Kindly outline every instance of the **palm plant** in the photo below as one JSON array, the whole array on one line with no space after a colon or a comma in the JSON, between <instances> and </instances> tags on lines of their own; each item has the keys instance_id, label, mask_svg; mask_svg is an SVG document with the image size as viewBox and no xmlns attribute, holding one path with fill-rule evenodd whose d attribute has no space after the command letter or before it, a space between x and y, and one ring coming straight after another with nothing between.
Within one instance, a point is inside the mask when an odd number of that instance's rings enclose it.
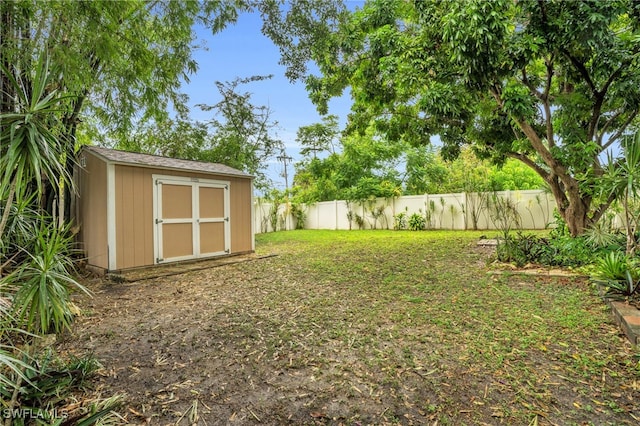
<instances>
[{"instance_id":1,"label":"palm plant","mask_svg":"<svg viewBox=\"0 0 640 426\"><path fill-rule=\"evenodd\" d=\"M22 323L24 328L31 332L44 333L58 332L70 327L73 314L72 305L70 301L70 290L75 288L88 294L86 289L73 278L72 248L73 238L68 229L68 225L60 228L54 222L41 225L26 260L7 276L3 277L1 281L8 287L14 286L16 290L13 302L15 318Z\"/></svg>"},{"instance_id":2,"label":"palm plant","mask_svg":"<svg viewBox=\"0 0 640 426\"><path fill-rule=\"evenodd\" d=\"M592 279L595 282L606 289L606 296L615 298L620 297L628 298L634 295L640 288L640 271L631 259L620 252L614 251L608 253L598 261Z\"/></svg>"},{"instance_id":3,"label":"palm plant","mask_svg":"<svg viewBox=\"0 0 640 426\"><path fill-rule=\"evenodd\" d=\"M622 143L622 148L623 156L616 161L610 154L608 164L604 178L605 186L605 190L608 196L614 196L620 200L623 208L623 219L627 237L626 246L626 251L627 255L632 255L637 248L638 244L636 237L637 219L633 214L631 206L632 200L640 194L640 132L636 132L635 136L626 138Z\"/></svg>"},{"instance_id":4,"label":"palm plant","mask_svg":"<svg viewBox=\"0 0 640 426\"><path fill-rule=\"evenodd\" d=\"M81 378L92 371L79 370L74 364L61 370L44 367L37 361L41 348L34 344L39 335L60 331L70 327L75 309L69 296L72 290L88 291L73 278L73 239L68 225L56 224L49 215L44 214L40 201L47 183L56 190L71 185L71 180L66 168L65 140L62 121L65 98L56 91L58 76L53 73L48 60L43 56L26 72L14 72L1 65L2 79L8 83L2 96L12 107L2 113L0 123L0 395L4 410L10 411L17 407L37 407L32 396L37 395L42 406L44 393L55 396L50 400L53 404L62 401L63 389L70 390L76 382L69 381L75 371L82 371ZM72 424L92 424L108 415L116 399L75 417ZM21 424L21 420L6 418L4 424ZM60 420L48 419L54 424L60 424Z\"/></svg>"},{"instance_id":5,"label":"palm plant","mask_svg":"<svg viewBox=\"0 0 640 426\"><path fill-rule=\"evenodd\" d=\"M36 237L38 229L38 224L43 216L34 207L36 193L29 197L18 197L9 208L8 218L5 228L5 232L0 239L0 278L4 271L11 269L26 257L25 248L30 247ZM0 207L0 215L4 212Z\"/></svg>"},{"instance_id":6,"label":"palm plant","mask_svg":"<svg viewBox=\"0 0 640 426\"><path fill-rule=\"evenodd\" d=\"M2 216L0 220L0 235L3 235L14 200L22 196L29 196L28 186L35 182L36 193L42 195L45 181L55 182L61 185L70 184L71 180L64 164L64 140L60 116L60 110L65 98L50 88L55 86L53 79L55 74L51 71L49 61L45 56L41 56L33 68L33 73L25 77L17 77L2 65L1 72L12 88L2 95L10 97L14 112L4 113L0 122L0 184L5 190L0 192L5 202Z\"/></svg>"}]
</instances>

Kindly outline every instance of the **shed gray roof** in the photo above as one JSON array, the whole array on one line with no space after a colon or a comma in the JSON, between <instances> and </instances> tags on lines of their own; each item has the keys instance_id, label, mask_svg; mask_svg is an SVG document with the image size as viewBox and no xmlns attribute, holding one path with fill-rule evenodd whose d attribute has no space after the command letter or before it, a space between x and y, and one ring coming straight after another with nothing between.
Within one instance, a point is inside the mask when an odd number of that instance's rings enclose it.
<instances>
[{"instance_id":1,"label":"shed gray roof","mask_svg":"<svg viewBox=\"0 0 640 426\"><path fill-rule=\"evenodd\" d=\"M136 165L146 167L154 167L166 169L174 169L225 175L245 177L251 178L252 176L244 172L222 164L198 161L178 159L154 155L129 152L111 149L95 146L84 146L82 149L93 153L105 161L130 165Z\"/></svg>"}]
</instances>

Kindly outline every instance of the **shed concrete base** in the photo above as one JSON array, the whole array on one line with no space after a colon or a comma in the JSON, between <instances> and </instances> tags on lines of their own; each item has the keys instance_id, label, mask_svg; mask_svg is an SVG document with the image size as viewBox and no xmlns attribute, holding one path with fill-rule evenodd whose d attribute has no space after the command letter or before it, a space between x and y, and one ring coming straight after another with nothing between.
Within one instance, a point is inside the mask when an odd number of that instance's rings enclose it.
<instances>
[{"instance_id":1,"label":"shed concrete base","mask_svg":"<svg viewBox=\"0 0 640 426\"><path fill-rule=\"evenodd\" d=\"M239 254L193 261L176 262L168 264L158 265L142 268L138 268L120 271L111 272L107 274L107 278L114 282L132 282L182 274L187 272L208 269L233 264L262 259L275 256L275 254L261 255L257 255L254 253L247 253L243 254Z\"/></svg>"}]
</instances>

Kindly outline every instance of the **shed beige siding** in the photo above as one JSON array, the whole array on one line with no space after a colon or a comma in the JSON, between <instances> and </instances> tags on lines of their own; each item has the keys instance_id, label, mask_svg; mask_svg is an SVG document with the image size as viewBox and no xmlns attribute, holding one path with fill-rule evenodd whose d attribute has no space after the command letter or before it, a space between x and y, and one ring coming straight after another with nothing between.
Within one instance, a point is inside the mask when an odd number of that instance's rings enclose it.
<instances>
[{"instance_id":1,"label":"shed beige siding","mask_svg":"<svg viewBox=\"0 0 640 426\"><path fill-rule=\"evenodd\" d=\"M76 221L79 228L79 239L82 243L82 247L87 257L87 264L106 269L108 268L107 208L107 164L92 155L86 155L85 160L85 168L77 167L76 171L77 199L76 204L78 209L76 213Z\"/></svg>"},{"instance_id":2,"label":"shed beige siding","mask_svg":"<svg viewBox=\"0 0 640 426\"><path fill-rule=\"evenodd\" d=\"M230 199L231 253L238 253L253 251L252 211L253 213L252 196L252 184L248 179L234 178L229 178L232 190Z\"/></svg>"},{"instance_id":3,"label":"shed beige siding","mask_svg":"<svg viewBox=\"0 0 640 426\"><path fill-rule=\"evenodd\" d=\"M252 230L251 207L252 193L251 180L240 178L200 173L192 173L180 171L120 165L115 165L116 239L116 269L123 269L142 266L154 265L153 228L154 224L153 209L153 183L152 174L205 179L218 179L230 182L230 212L231 254L249 252L253 249L252 242ZM185 247L175 247L181 254ZM178 208L180 203L175 203L174 207Z\"/></svg>"},{"instance_id":4,"label":"shed beige siding","mask_svg":"<svg viewBox=\"0 0 640 426\"><path fill-rule=\"evenodd\" d=\"M116 165L114 170L115 178L115 226L116 248L116 269L123 269L154 264L153 253L153 200L151 176L145 168Z\"/></svg>"}]
</instances>

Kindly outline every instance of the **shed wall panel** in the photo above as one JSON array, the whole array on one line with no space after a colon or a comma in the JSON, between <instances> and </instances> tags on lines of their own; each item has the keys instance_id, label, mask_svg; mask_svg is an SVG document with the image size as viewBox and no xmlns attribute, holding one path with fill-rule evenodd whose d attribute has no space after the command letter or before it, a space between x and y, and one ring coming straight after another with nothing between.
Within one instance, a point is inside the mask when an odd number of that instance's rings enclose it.
<instances>
[{"instance_id":1,"label":"shed wall panel","mask_svg":"<svg viewBox=\"0 0 640 426\"><path fill-rule=\"evenodd\" d=\"M230 216L231 238L231 253L238 253L251 251L253 249L252 220L252 187L249 179L229 178L231 191L230 196Z\"/></svg>"},{"instance_id":2,"label":"shed wall panel","mask_svg":"<svg viewBox=\"0 0 640 426\"><path fill-rule=\"evenodd\" d=\"M79 167L77 176L78 192L78 211L76 219L80 229L79 240L83 242L83 248L89 265L107 269L108 265L107 220L107 178L106 163L92 155L85 155L85 168Z\"/></svg>"},{"instance_id":3,"label":"shed wall panel","mask_svg":"<svg viewBox=\"0 0 640 426\"><path fill-rule=\"evenodd\" d=\"M125 166L115 166L116 244L116 260L117 269L122 269L153 264L153 237L152 208L152 199L151 195L152 186L151 177L147 175L145 169Z\"/></svg>"},{"instance_id":4,"label":"shed wall panel","mask_svg":"<svg viewBox=\"0 0 640 426\"><path fill-rule=\"evenodd\" d=\"M117 230L116 237L117 269L122 269L154 265L154 253L153 228L154 224L153 209L153 184L152 175L179 176L200 179L221 180L230 182L230 216L231 238L231 254L247 252L253 250L252 242L251 221L252 207L251 203L252 191L251 180L249 179L201 173L194 173L163 169L119 165L115 165L115 175L116 226Z\"/></svg>"}]
</instances>

